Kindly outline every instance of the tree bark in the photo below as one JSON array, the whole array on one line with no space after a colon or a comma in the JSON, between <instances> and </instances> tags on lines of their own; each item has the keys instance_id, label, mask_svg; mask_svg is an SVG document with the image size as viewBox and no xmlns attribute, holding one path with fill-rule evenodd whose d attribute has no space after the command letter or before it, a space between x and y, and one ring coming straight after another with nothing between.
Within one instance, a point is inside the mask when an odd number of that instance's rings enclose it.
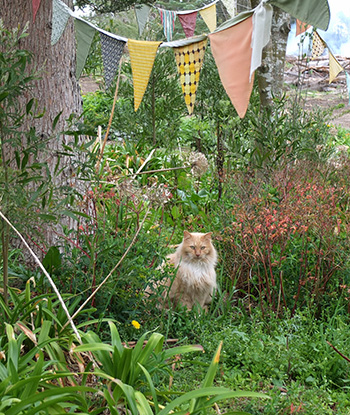
<instances>
[{"instance_id":1,"label":"tree bark","mask_svg":"<svg viewBox=\"0 0 350 415\"><path fill-rule=\"evenodd\" d=\"M284 89L284 70L288 35L290 31L290 15L277 7L273 7L273 14L270 40L268 44L263 50L261 66L256 71L256 75L258 83L260 99L262 107L270 106L274 97L282 96ZM252 0L252 7L256 7L259 2Z\"/></svg>"},{"instance_id":2,"label":"tree bark","mask_svg":"<svg viewBox=\"0 0 350 415\"><path fill-rule=\"evenodd\" d=\"M34 83L34 87L23 93L21 105L25 105L32 98L38 99L39 107L45 112L42 118L31 121L31 125L26 125L27 129L34 127L38 136L47 139L53 132L53 122L57 115L63 112L56 126L56 131L63 131L67 126L66 120L73 113L79 115L82 111L82 99L80 93L80 88L75 74L76 62L76 52L74 26L73 19L69 19L66 28L59 41L52 47L51 42L52 20L52 2L48 0L42 0L34 21L33 22L32 0L1 0L0 17L8 30L19 26L23 29L28 21L28 37L21 40L21 49L30 51L33 55L33 65L40 70L40 79ZM41 155L42 159L35 161L42 162L46 161L52 175L56 164L58 151L62 150L62 146L69 138L61 135L56 139L49 140L49 150ZM71 157L67 157L61 164L66 167L56 180L56 185L66 184L74 187L76 183ZM42 231L48 246L52 245L56 239L49 227ZM68 7L72 5L72 0L67 0ZM10 145L4 151L11 152Z\"/></svg>"}]
</instances>

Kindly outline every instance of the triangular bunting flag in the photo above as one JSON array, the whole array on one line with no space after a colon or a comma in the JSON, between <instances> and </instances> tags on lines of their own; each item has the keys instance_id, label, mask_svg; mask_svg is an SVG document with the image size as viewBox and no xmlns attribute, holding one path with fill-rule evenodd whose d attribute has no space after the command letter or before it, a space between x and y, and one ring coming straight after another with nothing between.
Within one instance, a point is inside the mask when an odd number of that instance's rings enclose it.
<instances>
[{"instance_id":1,"label":"triangular bunting flag","mask_svg":"<svg viewBox=\"0 0 350 415\"><path fill-rule=\"evenodd\" d=\"M214 4L209 7L201 10L200 9L200 14L210 31L211 32L213 32L216 28L217 24L216 9L216 4Z\"/></svg>"},{"instance_id":2,"label":"triangular bunting flag","mask_svg":"<svg viewBox=\"0 0 350 415\"><path fill-rule=\"evenodd\" d=\"M330 10L328 0L269 0L272 5L276 6L281 9L298 19L311 25L315 27L327 31L330 20Z\"/></svg>"},{"instance_id":3,"label":"triangular bunting flag","mask_svg":"<svg viewBox=\"0 0 350 415\"><path fill-rule=\"evenodd\" d=\"M113 81L117 70L120 59L123 53L124 47L126 42L113 38L101 32L100 31L101 43L101 48L103 61L104 73L106 89L108 89Z\"/></svg>"},{"instance_id":4,"label":"triangular bunting flag","mask_svg":"<svg viewBox=\"0 0 350 415\"><path fill-rule=\"evenodd\" d=\"M207 44L207 38L203 41L186 46L174 48L174 52L183 93L184 94L185 102L190 116L193 112L197 89L205 51Z\"/></svg>"},{"instance_id":5,"label":"triangular bunting flag","mask_svg":"<svg viewBox=\"0 0 350 415\"><path fill-rule=\"evenodd\" d=\"M297 36L303 33L311 27L310 25L302 22L298 19L296 19L296 32L295 36Z\"/></svg>"},{"instance_id":6,"label":"triangular bunting flag","mask_svg":"<svg viewBox=\"0 0 350 415\"><path fill-rule=\"evenodd\" d=\"M150 75L152 70L156 54L159 46L163 42L140 41L138 40L128 39L128 47L130 55L134 89L134 108L136 112L138 109L148 84Z\"/></svg>"},{"instance_id":7,"label":"triangular bunting flag","mask_svg":"<svg viewBox=\"0 0 350 415\"><path fill-rule=\"evenodd\" d=\"M349 98L349 106L350 104L350 76L347 71L346 73L345 71L346 77L347 86Z\"/></svg>"},{"instance_id":8,"label":"triangular bunting flag","mask_svg":"<svg viewBox=\"0 0 350 415\"><path fill-rule=\"evenodd\" d=\"M57 43L65 29L68 20L71 14L70 8L64 3L60 0L53 0L52 7L52 25L51 42L51 46Z\"/></svg>"},{"instance_id":9,"label":"triangular bunting flag","mask_svg":"<svg viewBox=\"0 0 350 415\"><path fill-rule=\"evenodd\" d=\"M41 0L32 0L32 6L33 18L33 22L35 22L36 15L38 10L40 6Z\"/></svg>"},{"instance_id":10,"label":"triangular bunting flag","mask_svg":"<svg viewBox=\"0 0 350 415\"><path fill-rule=\"evenodd\" d=\"M251 47L252 33L252 15L241 22L224 30L209 34L211 48L219 73L221 81L240 118L244 117L247 110L253 85L253 79L249 80L252 51Z\"/></svg>"},{"instance_id":11,"label":"triangular bunting flag","mask_svg":"<svg viewBox=\"0 0 350 415\"><path fill-rule=\"evenodd\" d=\"M266 46L270 39L270 38L273 10L272 6L262 1L256 9L253 15L253 22L252 45L251 43L252 51L252 55L250 73L250 80L252 75L257 68L260 67L262 60L262 49Z\"/></svg>"},{"instance_id":12,"label":"triangular bunting flag","mask_svg":"<svg viewBox=\"0 0 350 415\"><path fill-rule=\"evenodd\" d=\"M194 34L195 29L196 25L197 15L197 11L194 11L194 12L186 14L179 14L177 15L180 22L183 28L186 37L192 37Z\"/></svg>"},{"instance_id":13,"label":"triangular bunting flag","mask_svg":"<svg viewBox=\"0 0 350 415\"><path fill-rule=\"evenodd\" d=\"M75 24L77 44L77 58L76 73L76 77L79 78L82 72L90 49L92 41L96 31L96 29L87 23L82 20L75 18Z\"/></svg>"},{"instance_id":14,"label":"triangular bunting flag","mask_svg":"<svg viewBox=\"0 0 350 415\"><path fill-rule=\"evenodd\" d=\"M237 0L222 0L222 2L231 18L234 17L236 10L235 10L237 6Z\"/></svg>"},{"instance_id":15,"label":"triangular bunting flag","mask_svg":"<svg viewBox=\"0 0 350 415\"><path fill-rule=\"evenodd\" d=\"M312 43L312 59L314 59L322 55L326 47L326 45L325 43L319 35L317 31L316 30L313 34Z\"/></svg>"},{"instance_id":16,"label":"triangular bunting flag","mask_svg":"<svg viewBox=\"0 0 350 415\"><path fill-rule=\"evenodd\" d=\"M337 76L340 72L344 70L344 69L340 64L338 61L330 51L329 52L329 83L331 83Z\"/></svg>"},{"instance_id":17,"label":"triangular bunting flag","mask_svg":"<svg viewBox=\"0 0 350 415\"><path fill-rule=\"evenodd\" d=\"M161 21L163 25L164 33L166 37L168 42L172 40L172 35L175 27L176 11L172 11L161 9L159 9L160 17L161 17Z\"/></svg>"},{"instance_id":18,"label":"triangular bunting flag","mask_svg":"<svg viewBox=\"0 0 350 415\"><path fill-rule=\"evenodd\" d=\"M135 13L139 31L139 35L141 36L147 23L149 16L150 10L150 6L149 6L145 4L141 5L135 5Z\"/></svg>"}]
</instances>

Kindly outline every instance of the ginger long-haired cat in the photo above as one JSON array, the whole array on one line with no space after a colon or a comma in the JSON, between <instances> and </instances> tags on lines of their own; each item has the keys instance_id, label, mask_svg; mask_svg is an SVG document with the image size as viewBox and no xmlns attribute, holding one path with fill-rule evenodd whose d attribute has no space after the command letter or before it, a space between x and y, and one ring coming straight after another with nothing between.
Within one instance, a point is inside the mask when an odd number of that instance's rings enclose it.
<instances>
[{"instance_id":1,"label":"ginger long-haired cat","mask_svg":"<svg viewBox=\"0 0 350 415\"><path fill-rule=\"evenodd\" d=\"M207 305L211 303L213 294L216 288L216 275L215 268L217 261L217 253L212 243L211 236L213 232L205 233L191 233L185 230L182 243L178 246L175 252L167 257L167 263L172 264L178 272L172 282L169 278L163 285L169 288L163 292L163 296L166 304L168 298L173 305L180 303L188 309L192 309L195 304L206 310Z\"/></svg>"}]
</instances>

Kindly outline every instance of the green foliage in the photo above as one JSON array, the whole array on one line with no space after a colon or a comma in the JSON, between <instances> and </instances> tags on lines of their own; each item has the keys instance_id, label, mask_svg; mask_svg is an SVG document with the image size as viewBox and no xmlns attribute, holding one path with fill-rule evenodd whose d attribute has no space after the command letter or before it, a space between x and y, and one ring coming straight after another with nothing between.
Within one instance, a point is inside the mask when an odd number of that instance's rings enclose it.
<instances>
[{"instance_id":1,"label":"green foliage","mask_svg":"<svg viewBox=\"0 0 350 415\"><path fill-rule=\"evenodd\" d=\"M204 413L217 402L226 399L244 397L255 397L266 398L267 396L263 394L230 391L229 389L213 387L214 378L217 371L222 343L218 347L210 364L201 388L195 391L188 392L177 398L169 401L164 406L160 402L160 398L164 398L166 392L157 390L152 379L156 372L170 363L169 359L189 352L202 351L200 346L178 346L163 350L164 337L158 333L152 333L147 341L147 333L141 336L133 348L125 347L122 343L115 325L110 322L111 338L111 345L102 342L94 332L87 332L83 339L85 344L75 348L75 352L91 351L101 364L100 368L96 369L94 373L107 381L107 389L103 392L110 410L114 415L118 413L117 407L122 403L135 415L142 413L165 415L171 413L182 413L185 407L189 413Z\"/></svg>"},{"instance_id":2,"label":"green foliage","mask_svg":"<svg viewBox=\"0 0 350 415\"><path fill-rule=\"evenodd\" d=\"M94 11L101 13L112 13L125 10L131 7L136 4L143 4L143 2L138 0L110 0L106 1L102 0L75 0L75 5L82 8L88 6ZM152 3L151 1L147 3Z\"/></svg>"},{"instance_id":3,"label":"green foliage","mask_svg":"<svg viewBox=\"0 0 350 415\"><path fill-rule=\"evenodd\" d=\"M125 140L136 142L140 145L150 144L155 147L164 146L176 147L178 138L180 134L180 127L181 119L185 113L185 105L178 79L175 75L176 71L175 59L172 50L166 49L158 52L148 86L138 112L134 111L132 75L130 62L123 62L118 95L110 135L111 140ZM84 97L84 111L85 121L88 126L97 129L98 124L106 128L109 118L114 96L114 89L112 86L107 92L98 91L94 94L89 94Z\"/></svg>"}]
</instances>

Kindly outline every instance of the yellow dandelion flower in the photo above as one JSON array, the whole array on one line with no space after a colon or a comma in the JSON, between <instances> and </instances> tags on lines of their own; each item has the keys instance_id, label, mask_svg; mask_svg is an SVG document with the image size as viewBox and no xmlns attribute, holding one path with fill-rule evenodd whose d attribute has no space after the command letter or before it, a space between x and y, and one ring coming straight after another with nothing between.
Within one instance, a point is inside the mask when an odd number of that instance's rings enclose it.
<instances>
[{"instance_id":1,"label":"yellow dandelion flower","mask_svg":"<svg viewBox=\"0 0 350 415\"><path fill-rule=\"evenodd\" d=\"M136 330L140 329L141 326L139 322L135 320L134 319L131 323L135 329L138 329Z\"/></svg>"}]
</instances>

